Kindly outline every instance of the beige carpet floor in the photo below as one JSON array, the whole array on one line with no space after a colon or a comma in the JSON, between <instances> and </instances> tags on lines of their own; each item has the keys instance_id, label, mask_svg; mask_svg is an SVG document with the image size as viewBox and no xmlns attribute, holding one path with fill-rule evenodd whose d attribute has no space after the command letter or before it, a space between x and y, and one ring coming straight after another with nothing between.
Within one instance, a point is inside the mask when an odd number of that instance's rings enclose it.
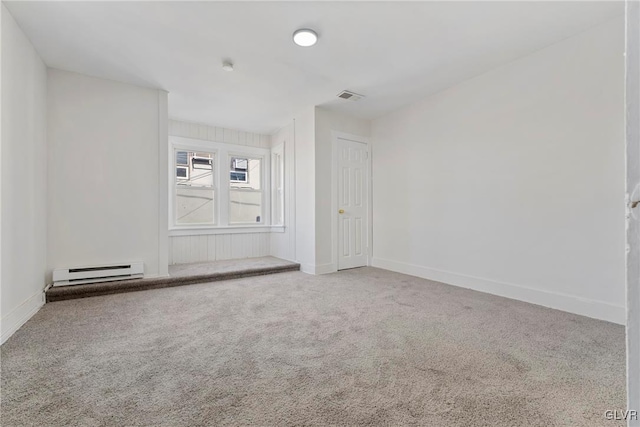
<instances>
[{"instance_id":1,"label":"beige carpet floor","mask_svg":"<svg viewBox=\"0 0 640 427\"><path fill-rule=\"evenodd\" d=\"M184 277L222 273L235 273L240 271L256 269L264 269L276 267L291 267L299 264L274 257L268 256L266 257L248 258L195 263L170 265L169 268L169 275L172 277Z\"/></svg>"},{"instance_id":2,"label":"beige carpet floor","mask_svg":"<svg viewBox=\"0 0 640 427\"><path fill-rule=\"evenodd\" d=\"M49 303L1 347L1 426L205 426L274 425L489 426L619 426L623 423L604 420L604 410L625 407L624 327L373 268L363 268L322 276L311 276L297 272Z\"/></svg>"}]
</instances>

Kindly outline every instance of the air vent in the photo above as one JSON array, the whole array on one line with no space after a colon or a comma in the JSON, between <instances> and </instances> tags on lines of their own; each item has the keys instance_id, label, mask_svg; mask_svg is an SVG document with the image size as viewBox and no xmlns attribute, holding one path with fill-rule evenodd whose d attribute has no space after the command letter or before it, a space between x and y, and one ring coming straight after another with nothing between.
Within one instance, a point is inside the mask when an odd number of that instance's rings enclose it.
<instances>
[{"instance_id":1,"label":"air vent","mask_svg":"<svg viewBox=\"0 0 640 427\"><path fill-rule=\"evenodd\" d=\"M347 100L355 101L359 100L365 96L361 95L345 90L336 95L340 98Z\"/></svg>"}]
</instances>

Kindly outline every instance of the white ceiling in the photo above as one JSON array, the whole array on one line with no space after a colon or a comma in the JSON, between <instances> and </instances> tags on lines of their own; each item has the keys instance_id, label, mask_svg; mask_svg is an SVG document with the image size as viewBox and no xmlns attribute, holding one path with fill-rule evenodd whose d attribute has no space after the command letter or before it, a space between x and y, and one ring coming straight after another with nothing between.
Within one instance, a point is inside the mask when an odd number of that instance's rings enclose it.
<instances>
[{"instance_id":1,"label":"white ceiling","mask_svg":"<svg viewBox=\"0 0 640 427\"><path fill-rule=\"evenodd\" d=\"M285 124L300 107L322 105L364 118L374 118L620 15L624 12L623 2L501 2L150 2L4 2L48 66L140 85L163 88L170 92L169 115L173 118L257 132L272 132ZM311 27L321 35L318 44L310 48L299 48L292 43L291 34L299 27ZM362 94L367 98L356 102L336 99L336 95L344 88ZM235 72L222 71L222 59L234 61Z\"/></svg>"}]
</instances>

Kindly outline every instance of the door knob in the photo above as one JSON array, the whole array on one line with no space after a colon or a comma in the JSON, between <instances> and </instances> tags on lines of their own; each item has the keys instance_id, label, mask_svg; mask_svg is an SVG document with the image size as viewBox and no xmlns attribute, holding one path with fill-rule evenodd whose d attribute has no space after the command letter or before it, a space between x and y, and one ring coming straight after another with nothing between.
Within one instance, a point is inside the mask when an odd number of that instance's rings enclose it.
<instances>
[{"instance_id":1,"label":"door knob","mask_svg":"<svg viewBox=\"0 0 640 427\"><path fill-rule=\"evenodd\" d=\"M340 213L338 214L344 214L345 211L342 209L341 208L338 212Z\"/></svg>"}]
</instances>

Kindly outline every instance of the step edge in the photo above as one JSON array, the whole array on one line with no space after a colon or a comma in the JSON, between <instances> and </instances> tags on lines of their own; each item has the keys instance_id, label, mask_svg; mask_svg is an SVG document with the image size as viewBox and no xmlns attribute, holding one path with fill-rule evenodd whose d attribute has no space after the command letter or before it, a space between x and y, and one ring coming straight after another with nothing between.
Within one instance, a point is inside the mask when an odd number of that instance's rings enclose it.
<instances>
[{"instance_id":1,"label":"step edge","mask_svg":"<svg viewBox=\"0 0 640 427\"><path fill-rule=\"evenodd\" d=\"M46 301L51 302L97 296L165 288L201 283L222 281L248 277L295 271L300 271L300 264L292 264L292 265L269 267L264 267L237 271L197 275L198 276L174 277L147 279L140 279L133 281L126 281L118 282L114 287L114 282L104 282L82 285L54 288L50 288L46 293Z\"/></svg>"}]
</instances>

